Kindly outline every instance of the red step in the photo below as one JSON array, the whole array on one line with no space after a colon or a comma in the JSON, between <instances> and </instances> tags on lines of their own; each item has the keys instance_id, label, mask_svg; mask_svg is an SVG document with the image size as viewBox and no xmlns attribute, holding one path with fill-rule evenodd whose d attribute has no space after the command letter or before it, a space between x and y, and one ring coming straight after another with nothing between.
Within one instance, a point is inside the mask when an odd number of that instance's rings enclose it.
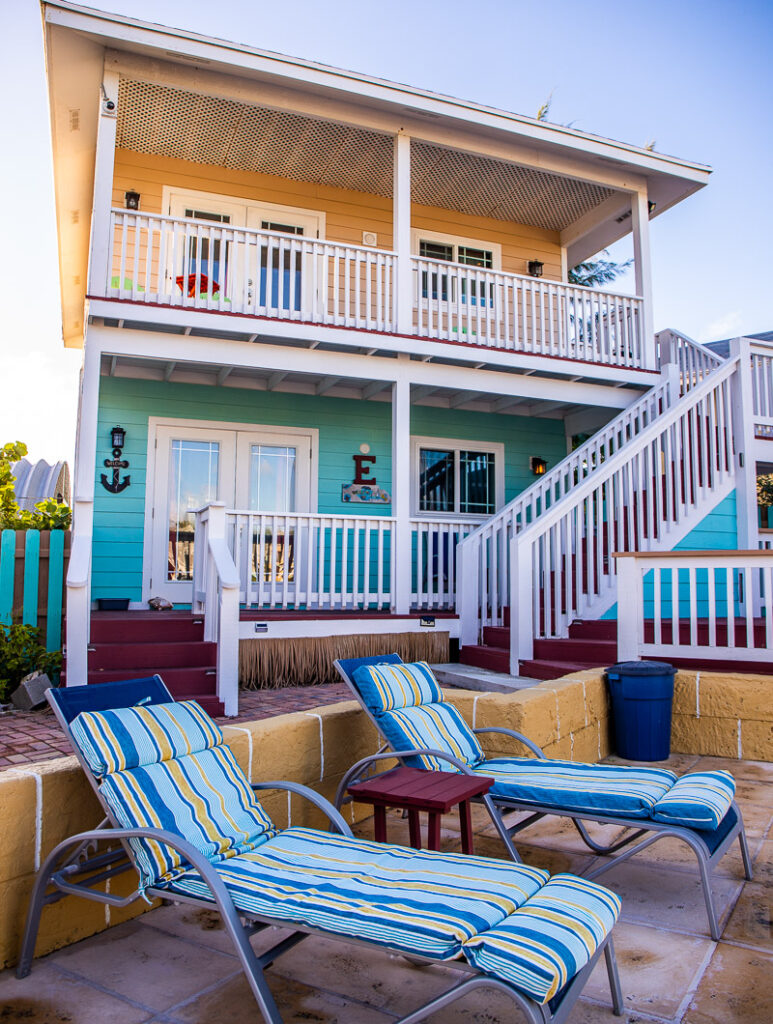
<instances>
[{"instance_id":1,"label":"red step","mask_svg":"<svg viewBox=\"0 0 773 1024\"><path fill-rule=\"evenodd\" d=\"M489 646L509 649L510 643L510 631L509 626L493 627L495 626L488 626L483 628L483 641L485 646Z\"/></svg>"},{"instance_id":2,"label":"red step","mask_svg":"<svg viewBox=\"0 0 773 1024\"><path fill-rule=\"evenodd\" d=\"M575 662L552 660L533 660L529 661L520 661L519 674L524 677L542 680L552 680L576 672L600 667L597 663L587 664Z\"/></svg>"},{"instance_id":3,"label":"red step","mask_svg":"<svg viewBox=\"0 0 773 1024\"><path fill-rule=\"evenodd\" d=\"M204 623L202 618L188 613L104 612L94 612L91 619L91 645L97 644L149 642L195 642L203 640Z\"/></svg>"},{"instance_id":4,"label":"red step","mask_svg":"<svg viewBox=\"0 0 773 1024\"><path fill-rule=\"evenodd\" d=\"M596 639L606 641L617 641L617 620L576 620L569 626L569 637L573 639Z\"/></svg>"},{"instance_id":5,"label":"red step","mask_svg":"<svg viewBox=\"0 0 773 1024\"><path fill-rule=\"evenodd\" d=\"M151 669L155 672L168 667L208 667L216 665L217 645L213 643L199 642L154 642L150 643L131 643L89 644L89 669L95 670L121 668L130 665Z\"/></svg>"},{"instance_id":6,"label":"red step","mask_svg":"<svg viewBox=\"0 0 773 1024\"><path fill-rule=\"evenodd\" d=\"M555 661L589 664L606 667L617 662L617 640L581 639L551 639L534 639L534 660Z\"/></svg>"},{"instance_id":7,"label":"red step","mask_svg":"<svg viewBox=\"0 0 773 1024\"><path fill-rule=\"evenodd\" d=\"M505 649L480 645L465 645L460 652L460 663L509 674L510 669L510 654L509 649Z\"/></svg>"}]
</instances>

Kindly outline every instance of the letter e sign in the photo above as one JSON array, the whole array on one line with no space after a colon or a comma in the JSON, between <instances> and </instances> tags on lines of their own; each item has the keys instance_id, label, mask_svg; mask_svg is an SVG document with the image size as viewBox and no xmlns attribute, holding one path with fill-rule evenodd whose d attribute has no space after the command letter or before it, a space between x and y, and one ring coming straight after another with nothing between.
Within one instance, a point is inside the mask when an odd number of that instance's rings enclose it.
<instances>
[{"instance_id":1,"label":"letter e sign","mask_svg":"<svg viewBox=\"0 0 773 1024\"><path fill-rule=\"evenodd\" d=\"M376 455L371 455L356 454L352 457L355 463L355 471L354 484L377 484L375 477L365 475L370 472L370 468L367 464L376 462Z\"/></svg>"}]
</instances>

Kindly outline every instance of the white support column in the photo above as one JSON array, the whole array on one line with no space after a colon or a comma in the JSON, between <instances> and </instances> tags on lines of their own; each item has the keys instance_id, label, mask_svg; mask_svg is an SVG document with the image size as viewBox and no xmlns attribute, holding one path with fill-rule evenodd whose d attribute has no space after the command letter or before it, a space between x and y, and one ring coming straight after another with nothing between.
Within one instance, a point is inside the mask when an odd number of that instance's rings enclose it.
<instances>
[{"instance_id":1,"label":"white support column","mask_svg":"<svg viewBox=\"0 0 773 1024\"><path fill-rule=\"evenodd\" d=\"M410 382L405 378L394 382L392 389L392 515L395 519L392 543L394 551L393 561L394 577L392 584L392 609L397 614L406 614L410 609L412 557L410 510Z\"/></svg>"},{"instance_id":2,"label":"white support column","mask_svg":"<svg viewBox=\"0 0 773 1024\"><path fill-rule=\"evenodd\" d=\"M619 662L638 660L640 656L643 633L642 579L636 563L636 557L624 556L616 559L616 572L618 603L618 622L617 658Z\"/></svg>"},{"instance_id":3,"label":"white support column","mask_svg":"<svg viewBox=\"0 0 773 1024\"><path fill-rule=\"evenodd\" d=\"M396 290L397 324L398 334L413 334L413 287L411 258L411 137L401 131L394 137L393 212L393 248L397 255L397 267L395 285Z\"/></svg>"},{"instance_id":4,"label":"white support column","mask_svg":"<svg viewBox=\"0 0 773 1024\"><path fill-rule=\"evenodd\" d=\"M730 357L740 356L739 368L733 378L732 402L733 408L733 438L735 450L736 488L737 546L739 550L757 549L759 540L756 483L755 445L750 343L747 338L737 338L730 342Z\"/></svg>"},{"instance_id":5,"label":"white support column","mask_svg":"<svg viewBox=\"0 0 773 1024\"><path fill-rule=\"evenodd\" d=\"M87 683L91 595L91 557L93 530L94 485L96 460L98 403L101 353L97 345L86 339L79 397L74 471L72 544L66 584L66 662L67 686Z\"/></svg>"},{"instance_id":6,"label":"white support column","mask_svg":"<svg viewBox=\"0 0 773 1024\"><path fill-rule=\"evenodd\" d=\"M100 113L97 130L93 201L91 225L91 245L89 275L89 294L105 296L109 266L110 214L112 204L117 118L119 76L117 72L104 69L102 86L105 91L100 93L99 100Z\"/></svg>"},{"instance_id":7,"label":"white support column","mask_svg":"<svg viewBox=\"0 0 773 1024\"><path fill-rule=\"evenodd\" d=\"M646 368L656 369L656 360L654 328L650 240L649 229L648 193L644 190L634 194L631 201L636 293L643 298L643 316L642 331L644 360Z\"/></svg>"}]
</instances>

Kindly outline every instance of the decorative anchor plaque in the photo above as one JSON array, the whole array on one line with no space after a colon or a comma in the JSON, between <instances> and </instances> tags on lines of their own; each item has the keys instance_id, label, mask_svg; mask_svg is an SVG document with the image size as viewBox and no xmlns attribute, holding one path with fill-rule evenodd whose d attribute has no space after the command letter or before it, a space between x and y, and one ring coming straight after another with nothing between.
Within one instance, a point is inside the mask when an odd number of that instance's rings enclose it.
<instances>
[{"instance_id":1,"label":"decorative anchor plaque","mask_svg":"<svg viewBox=\"0 0 773 1024\"><path fill-rule=\"evenodd\" d=\"M122 447L113 447L113 459L105 459L103 464L107 468L112 470L112 480L108 480L107 474L101 474L101 482L104 488L111 493L118 494L130 485L130 475L124 476L123 480L120 480L120 470L129 467L129 461L121 458L122 454Z\"/></svg>"}]
</instances>

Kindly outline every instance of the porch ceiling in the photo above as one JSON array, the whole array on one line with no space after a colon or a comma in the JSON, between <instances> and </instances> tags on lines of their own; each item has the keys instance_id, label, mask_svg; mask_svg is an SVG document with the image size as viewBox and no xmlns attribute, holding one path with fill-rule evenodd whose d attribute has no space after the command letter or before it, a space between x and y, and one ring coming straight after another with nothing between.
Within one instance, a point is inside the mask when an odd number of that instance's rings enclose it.
<instances>
[{"instance_id":1,"label":"porch ceiling","mask_svg":"<svg viewBox=\"0 0 773 1024\"><path fill-rule=\"evenodd\" d=\"M101 361L101 376L241 389L245 390L312 395L391 403L391 388L388 382L374 381L365 377L341 377L293 371L270 371L259 368L220 366L189 361L168 361L136 356L103 354ZM411 385L411 404L471 411L555 419L562 419L588 408L571 401L558 401L538 398L533 394L504 396L481 389L482 381L476 389L472 383L468 391L455 387L415 384ZM615 411L600 410L603 422Z\"/></svg>"},{"instance_id":2,"label":"porch ceiling","mask_svg":"<svg viewBox=\"0 0 773 1024\"><path fill-rule=\"evenodd\" d=\"M120 85L116 144L120 148L221 167L272 175L388 197L392 195L393 153L391 136L331 121L122 77ZM412 147L412 200L419 204L535 226L560 232L616 193L611 189L504 161L414 140Z\"/></svg>"}]
</instances>

